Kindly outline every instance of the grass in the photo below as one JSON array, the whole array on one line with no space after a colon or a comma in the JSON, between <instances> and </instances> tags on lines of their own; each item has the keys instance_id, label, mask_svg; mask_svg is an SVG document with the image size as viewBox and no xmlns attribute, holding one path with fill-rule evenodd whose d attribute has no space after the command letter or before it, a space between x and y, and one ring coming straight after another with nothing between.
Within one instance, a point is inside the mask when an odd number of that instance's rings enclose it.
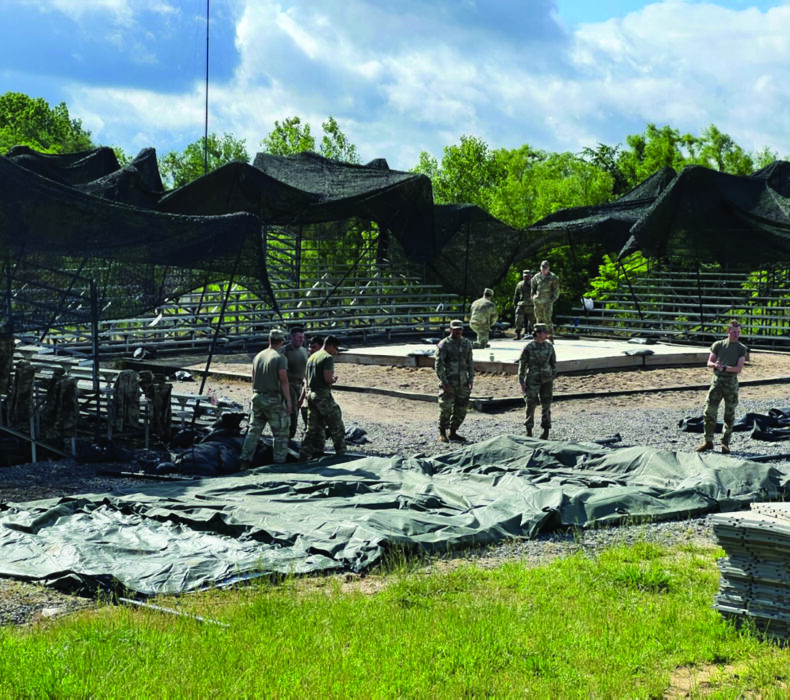
<instances>
[{"instance_id":1,"label":"grass","mask_svg":"<svg viewBox=\"0 0 790 700\"><path fill-rule=\"evenodd\" d=\"M137 698L275 697L292 698L469 697L605 698L710 697L782 697L790 693L790 652L727 623L710 607L720 579L714 560L723 553L717 548L668 548L641 542L631 547L612 547L593 559L579 554L533 569L512 561L490 571L469 564L429 573L402 562L387 573L349 585L338 578L292 580L152 602L230 625L226 627L140 608L108 607L31 629L0 629L0 698L120 697Z\"/></svg>"}]
</instances>

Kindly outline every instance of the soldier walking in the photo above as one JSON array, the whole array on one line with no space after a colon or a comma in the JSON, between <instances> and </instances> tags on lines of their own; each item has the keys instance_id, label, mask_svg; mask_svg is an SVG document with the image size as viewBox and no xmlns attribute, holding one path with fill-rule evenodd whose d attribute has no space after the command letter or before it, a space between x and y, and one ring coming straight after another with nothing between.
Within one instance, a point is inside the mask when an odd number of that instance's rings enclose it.
<instances>
[{"instance_id":1,"label":"soldier walking","mask_svg":"<svg viewBox=\"0 0 790 700\"><path fill-rule=\"evenodd\" d=\"M323 348L310 355L306 364L306 372L304 380L303 397L306 398L308 411L307 430L301 445L300 460L307 461L321 455L324 450L327 428L337 455L346 454L345 430L341 410L332 396L331 386L337 382L337 377L334 373L334 357L339 352L339 339L330 335L325 338Z\"/></svg>"},{"instance_id":2,"label":"soldier walking","mask_svg":"<svg viewBox=\"0 0 790 700\"><path fill-rule=\"evenodd\" d=\"M515 289L513 302L515 311L514 327L515 331L515 340L521 340L523 330L525 335L530 334L536 321L534 306L531 294L531 279L534 273L530 270L523 270L522 275L522 279L517 284Z\"/></svg>"},{"instance_id":3,"label":"soldier walking","mask_svg":"<svg viewBox=\"0 0 790 700\"><path fill-rule=\"evenodd\" d=\"M439 342L435 352L435 370L442 388L442 393L439 398L439 441L444 442L453 441L466 442L465 438L456 432L464 420L467 412L474 378L473 347L471 341L463 337L463 321L453 320L450 324L450 335Z\"/></svg>"},{"instance_id":4,"label":"soldier walking","mask_svg":"<svg viewBox=\"0 0 790 700\"><path fill-rule=\"evenodd\" d=\"M735 420L735 411L739 401L739 388L738 377L744 365L748 350L740 341L741 327L737 320L731 320L727 328L727 338L712 343L706 367L713 370L712 382L707 395L704 412L704 441L697 448L696 452L705 452L713 449L713 441L720 402L724 399L724 429L721 442L721 453L730 454L730 442Z\"/></svg>"},{"instance_id":5,"label":"soldier walking","mask_svg":"<svg viewBox=\"0 0 790 700\"><path fill-rule=\"evenodd\" d=\"M545 259L541 264L540 272L531 278L531 293L534 306L534 311L537 323L543 324L547 327L549 340L553 343L554 339L554 334L552 322L553 306L560 294L560 286L559 279L554 273L550 272L550 263Z\"/></svg>"},{"instance_id":6,"label":"soldier walking","mask_svg":"<svg viewBox=\"0 0 790 700\"><path fill-rule=\"evenodd\" d=\"M526 436L532 437L535 418L535 411L539 401L541 406L541 439L548 439L551 426L551 406L553 395L553 381L556 374L556 356L553 344L547 342L548 330L545 324L536 323L533 330L533 340L525 345L519 358L518 379L526 402L525 417Z\"/></svg>"},{"instance_id":7,"label":"soldier walking","mask_svg":"<svg viewBox=\"0 0 790 700\"><path fill-rule=\"evenodd\" d=\"M305 332L302 326L291 326L290 331L290 342L281 346L280 352L288 361L288 378L291 400L291 407L289 435L290 439L294 439L297 429L299 410L301 403L301 397L304 380L306 365L309 354L305 345Z\"/></svg>"},{"instance_id":8,"label":"soldier walking","mask_svg":"<svg viewBox=\"0 0 790 700\"><path fill-rule=\"evenodd\" d=\"M252 377L253 398L250 423L241 452L241 469L249 469L263 429L268 421L273 435L273 463L285 463L288 447L289 415L291 411L291 398L287 375L288 365L286 358L278 352L283 343L284 335L280 329L272 329L269 334L269 343L268 348L258 353L253 360Z\"/></svg>"}]
</instances>

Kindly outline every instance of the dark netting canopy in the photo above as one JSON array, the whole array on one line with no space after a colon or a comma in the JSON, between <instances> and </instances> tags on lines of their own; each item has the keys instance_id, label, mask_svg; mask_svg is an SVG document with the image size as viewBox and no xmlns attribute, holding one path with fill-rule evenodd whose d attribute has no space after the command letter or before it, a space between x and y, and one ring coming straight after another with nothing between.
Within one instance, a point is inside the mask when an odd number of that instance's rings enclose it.
<instances>
[{"instance_id":1,"label":"dark netting canopy","mask_svg":"<svg viewBox=\"0 0 790 700\"><path fill-rule=\"evenodd\" d=\"M338 571L362 571L376 564L389 548L445 552L449 549L483 545L515 537L533 538L558 528L693 517L703 513L739 510L756 501L787 499L789 475L773 466L715 454L682 453L638 447L614 449L569 442L545 442L521 436L505 435L437 457L343 457L296 465L279 465L231 476L141 486L123 493L89 494L23 504L0 504L0 576L38 582L72 592L91 594L101 589L147 596L203 589L260 576Z\"/></svg>"},{"instance_id":2,"label":"dark netting canopy","mask_svg":"<svg viewBox=\"0 0 790 700\"><path fill-rule=\"evenodd\" d=\"M556 241L599 242L610 252L619 252L620 259L638 250L648 257L681 259L694 263L704 261L754 269L771 262L790 262L790 162L777 161L749 176L730 175L701 166L687 166L678 175L670 167L659 171L624 196L607 204L561 210L535 223L528 231L543 234L542 242Z\"/></svg>"},{"instance_id":3,"label":"dark netting canopy","mask_svg":"<svg viewBox=\"0 0 790 700\"><path fill-rule=\"evenodd\" d=\"M0 251L6 289L10 288L0 318L10 332L44 329L75 321L67 317L72 313L79 318L89 317L91 303L86 286L82 300L74 290L89 281L94 286L102 318L127 318L156 307L165 300L214 280L236 276L249 278L265 297L273 299L261 253L259 220L245 213L214 217L177 216L119 204L47 178L6 158L0 158L0 185L5 193L0 201ZM63 308L63 293L67 288L71 294L71 309Z\"/></svg>"},{"instance_id":4,"label":"dark netting canopy","mask_svg":"<svg viewBox=\"0 0 790 700\"><path fill-rule=\"evenodd\" d=\"M620 253L621 257L638 250L647 256L660 257L679 257L697 261L714 261L725 265L758 268L768 263L790 262L790 163L780 161L749 176L730 175L699 166L686 166L631 228L631 236Z\"/></svg>"}]
</instances>

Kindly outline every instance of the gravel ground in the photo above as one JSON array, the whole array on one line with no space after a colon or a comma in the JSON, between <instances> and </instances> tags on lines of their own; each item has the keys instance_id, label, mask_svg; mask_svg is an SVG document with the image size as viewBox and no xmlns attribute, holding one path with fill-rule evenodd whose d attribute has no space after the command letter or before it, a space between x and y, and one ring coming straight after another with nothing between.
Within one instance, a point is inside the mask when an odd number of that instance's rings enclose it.
<instances>
[{"instance_id":1,"label":"gravel ground","mask_svg":"<svg viewBox=\"0 0 790 700\"><path fill-rule=\"evenodd\" d=\"M585 442L620 434L619 447L641 445L677 451L692 451L702 436L680 432L676 426L681 418L701 414L704 391L664 391L654 387L656 375L633 371L608 373L607 385L613 391L631 386L643 393L608 396L604 399L573 399L572 380L566 377L564 398L554 403L551 439ZM448 559L473 560L484 566L494 566L508 558L535 564L580 551L592 554L613 543L646 539L667 543L691 542L711 546L715 544L708 516L683 521L621 527L603 527L580 532L553 533L530 541L518 540L434 560L433 566L446 565ZM373 455L419 454L434 455L459 448L437 442L437 410L435 402L409 400L373 394L338 390L336 396L348 427L356 425L366 430L369 443L352 451ZM72 460L0 468L0 504L91 492L103 493L141 483L137 480L103 476L99 473L108 467L118 469L118 464L77 464ZM58 594L40 586L0 579L0 624L31 624L92 605L91 601ZM523 407L492 413L470 412L461 432L471 441L480 441L504 433L523 434ZM427 374L415 387L413 374L409 370L369 367L363 370L347 369L357 386L407 384L410 391L435 392L434 379ZM746 411L761 412L784 407L787 402L786 383L761 386L742 386L739 415ZM751 441L747 433L735 433L732 455L747 458L790 453L790 444ZM248 398L249 385L243 381L210 380L206 388L231 401L244 402ZM514 377L480 376L475 387L485 396L485 385L509 382L515 388ZM673 384L687 382L696 387L698 370L675 370ZM776 463L777 467L790 469L790 455ZM502 395L507 389L500 387L487 395ZM345 365L337 366L342 385Z\"/></svg>"}]
</instances>

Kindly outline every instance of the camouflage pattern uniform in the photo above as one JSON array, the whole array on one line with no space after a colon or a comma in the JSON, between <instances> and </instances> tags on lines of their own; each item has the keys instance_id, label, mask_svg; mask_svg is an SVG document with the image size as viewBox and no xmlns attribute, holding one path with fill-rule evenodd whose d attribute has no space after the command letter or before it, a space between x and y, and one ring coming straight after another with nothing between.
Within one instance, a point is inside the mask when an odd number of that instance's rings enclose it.
<instances>
[{"instance_id":1,"label":"camouflage pattern uniform","mask_svg":"<svg viewBox=\"0 0 790 700\"><path fill-rule=\"evenodd\" d=\"M518 377L519 382L526 387L525 400L526 404L525 415L525 427L529 436L534 426L535 411L539 401L541 406L541 427L545 430L551 429L551 406L553 395L553 381L556 374L556 356L553 344L547 342L539 343L533 340L526 344L523 349L519 360Z\"/></svg>"},{"instance_id":2,"label":"camouflage pattern uniform","mask_svg":"<svg viewBox=\"0 0 790 700\"><path fill-rule=\"evenodd\" d=\"M290 419L289 438L294 439L297 430L299 410L298 405L299 398L302 390L307 360L309 356L307 349L303 346L296 348L290 343L281 346L279 352L288 360L288 378L291 400L292 411L290 415Z\"/></svg>"},{"instance_id":3,"label":"camouflage pattern uniform","mask_svg":"<svg viewBox=\"0 0 790 700\"><path fill-rule=\"evenodd\" d=\"M301 445L300 460L307 461L321 455L324 450L327 427L337 455L346 453L345 430L341 410L332 396L331 386L325 382L324 371L334 371L334 357L323 348L309 357L306 364L307 400L308 413L307 430Z\"/></svg>"},{"instance_id":4,"label":"camouflage pattern uniform","mask_svg":"<svg viewBox=\"0 0 790 700\"><path fill-rule=\"evenodd\" d=\"M554 337L553 324L552 326L553 305L559 297L560 293L559 279L556 275L549 271L545 276L540 272L533 276L531 283L531 292L534 305L534 311L537 323L542 323L546 325L549 333L549 338L553 341Z\"/></svg>"},{"instance_id":5,"label":"camouflage pattern uniform","mask_svg":"<svg viewBox=\"0 0 790 700\"><path fill-rule=\"evenodd\" d=\"M533 300L531 294L531 278L519 281L515 289L513 302L515 311L514 328L516 336L518 339L523 331L528 334L536 322L536 318Z\"/></svg>"},{"instance_id":6,"label":"camouflage pattern uniform","mask_svg":"<svg viewBox=\"0 0 790 700\"><path fill-rule=\"evenodd\" d=\"M267 348L256 355L253 361L253 375L254 379L251 418L241 453L241 462L251 461L256 451L261 434L267 422L270 426L273 437L273 463L282 463L286 461L289 437L289 418L286 411L280 383L279 371L288 369L287 359L273 348Z\"/></svg>"},{"instance_id":7,"label":"camouflage pattern uniform","mask_svg":"<svg viewBox=\"0 0 790 700\"><path fill-rule=\"evenodd\" d=\"M0 394L8 394L11 386L11 378L13 370L13 360L15 348L15 342L13 334L0 332Z\"/></svg>"},{"instance_id":8,"label":"camouflage pattern uniform","mask_svg":"<svg viewBox=\"0 0 790 700\"><path fill-rule=\"evenodd\" d=\"M729 445L735 422L735 413L739 400L738 374L714 370L714 375L707 395L704 412L704 432L706 441L713 441L719 406L722 399L724 399L724 414L723 419L724 429L721 441L723 445ZM748 347L737 341L732 343L729 338L714 342L709 350L715 355L717 360L728 366L736 366L741 357L746 357Z\"/></svg>"},{"instance_id":9,"label":"camouflage pattern uniform","mask_svg":"<svg viewBox=\"0 0 790 700\"><path fill-rule=\"evenodd\" d=\"M483 296L472 303L470 311L470 327L477 333L477 342L474 347L484 348L488 347L489 333L491 327L496 321L498 317L498 311L496 306L492 300Z\"/></svg>"},{"instance_id":10,"label":"camouflage pattern uniform","mask_svg":"<svg viewBox=\"0 0 790 700\"><path fill-rule=\"evenodd\" d=\"M441 394L438 400L440 412L439 419L440 431L446 431L448 427L452 432L456 431L464 421L468 408L471 391L469 385L473 383L474 375L473 346L471 341L461 336L458 340L448 337L439 342L435 354L435 370L442 387L449 385L450 390Z\"/></svg>"}]
</instances>

